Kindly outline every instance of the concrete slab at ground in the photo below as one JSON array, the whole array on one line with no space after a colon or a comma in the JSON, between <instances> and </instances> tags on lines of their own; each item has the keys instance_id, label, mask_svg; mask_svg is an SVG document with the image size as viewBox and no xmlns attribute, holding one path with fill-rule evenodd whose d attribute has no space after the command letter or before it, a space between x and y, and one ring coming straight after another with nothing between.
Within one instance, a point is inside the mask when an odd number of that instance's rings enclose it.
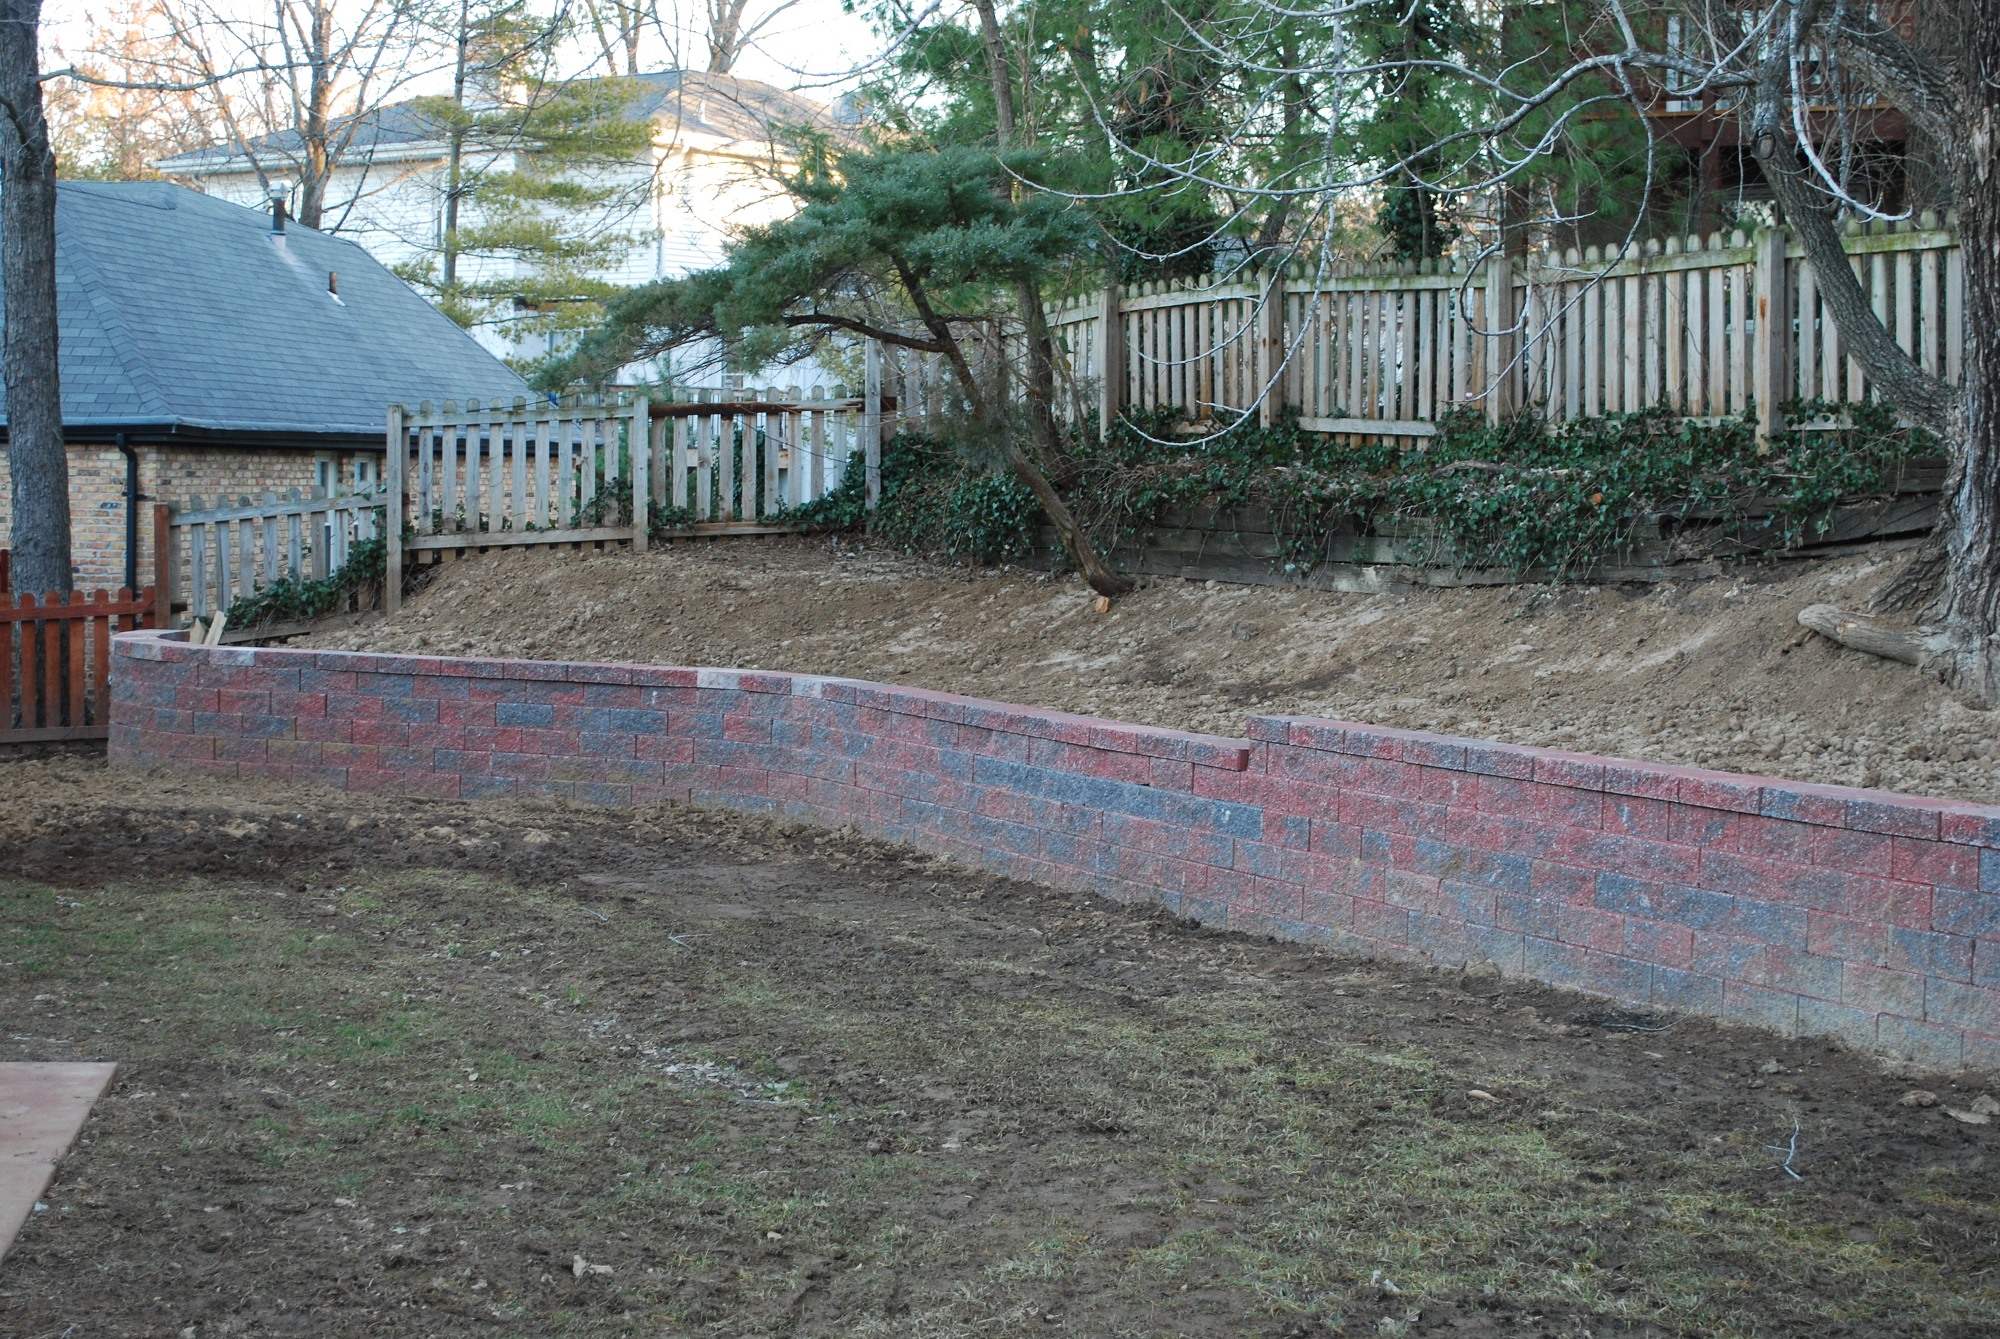
<instances>
[{"instance_id":1,"label":"concrete slab at ground","mask_svg":"<svg viewBox=\"0 0 2000 1339\"><path fill-rule=\"evenodd\" d=\"M0 1063L0 1259L4 1257L52 1177L57 1162L75 1138L97 1098L105 1091L118 1067L115 1063Z\"/></svg>"}]
</instances>

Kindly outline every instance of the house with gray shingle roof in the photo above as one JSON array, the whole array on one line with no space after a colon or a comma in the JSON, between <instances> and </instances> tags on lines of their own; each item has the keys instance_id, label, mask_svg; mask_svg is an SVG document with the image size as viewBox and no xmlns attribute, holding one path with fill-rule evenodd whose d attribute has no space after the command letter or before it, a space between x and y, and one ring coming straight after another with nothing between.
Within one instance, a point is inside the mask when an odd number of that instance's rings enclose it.
<instances>
[{"instance_id":1,"label":"house with gray shingle roof","mask_svg":"<svg viewBox=\"0 0 2000 1339\"><path fill-rule=\"evenodd\" d=\"M631 241L589 277L624 287L722 264L727 244L743 227L776 221L796 206L775 179L794 164L787 131L804 126L850 146L861 142L857 115L849 103L831 107L801 94L730 75L668 69L619 79L634 90L624 115L654 123L653 139L628 162L593 169L589 184L613 188L608 198L590 206L579 230ZM329 229L358 241L387 266L420 268L437 262L442 243L451 145L446 130L420 100L369 111L335 128L343 149L325 188L323 223ZM222 144L160 160L153 165L166 176L221 198L259 207L277 182L295 186L305 160L301 137L288 131L237 144ZM553 351L562 336L535 330L534 308L521 304L475 331L487 348L509 357L541 357ZM462 278L486 285L532 274L533 262L501 254L463 254L457 261ZM459 181L523 167L529 146L468 148ZM476 190L459 205L467 226L477 221L482 207Z\"/></svg>"},{"instance_id":2,"label":"house with gray shingle roof","mask_svg":"<svg viewBox=\"0 0 2000 1339\"><path fill-rule=\"evenodd\" d=\"M57 191L57 270L62 401L71 472L71 501L79 587L124 585L127 569L127 512L133 505L129 460L136 462L141 504L347 486L379 478L387 404L428 399L530 396L526 382L353 242L290 223L279 232L272 216L171 184L63 181ZM151 507L139 505L138 583L150 582ZM7 485L0 456L0 544L5 544ZM4 438L6 405L0 389L0 438Z\"/></svg>"}]
</instances>

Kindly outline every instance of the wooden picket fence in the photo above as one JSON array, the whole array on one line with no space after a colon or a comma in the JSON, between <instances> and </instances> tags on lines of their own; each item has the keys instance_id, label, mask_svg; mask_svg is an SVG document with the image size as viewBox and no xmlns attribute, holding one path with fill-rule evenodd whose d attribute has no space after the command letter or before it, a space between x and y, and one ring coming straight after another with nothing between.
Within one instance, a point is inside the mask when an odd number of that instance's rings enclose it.
<instances>
[{"instance_id":1,"label":"wooden picket fence","mask_svg":"<svg viewBox=\"0 0 2000 1339\"><path fill-rule=\"evenodd\" d=\"M866 454L870 506L879 488L879 447L885 403L879 384L879 351L869 345L870 393L854 398L837 392L676 390L668 403L654 403L639 389L618 387L557 399L423 402L420 406L389 405L385 489L405 543L390 545L384 605L397 609L403 565L503 547L647 546L654 508L693 514L669 533L700 537L785 531L771 522L785 509L818 499L839 484L855 451Z\"/></svg>"},{"instance_id":2,"label":"wooden picket fence","mask_svg":"<svg viewBox=\"0 0 2000 1339\"><path fill-rule=\"evenodd\" d=\"M652 406L655 504L693 513L690 534L709 535L768 532L770 521L786 508L818 500L840 484L851 456L860 449L871 418L868 397L853 398L815 386L808 392L694 390L681 392L672 403Z\"/></svg>"},{"instance_id":3,"label":"wooden picket fence","mask_svg":"<svg viewBox=\"0 0 2000 1339\"><path fill-rule=\"evenodd\" d=\"M185 507L155 504L156 578L170 609L203 619L283 579L323 580L346 564L353 544L374 538L378 532L377 512L387 504L382 490L328 494L316 488L302 495L296 488L282 497L268 490L258 502L245 495L233 503L219 497L212 505L196 495Z\"/></svg>"},{"instance_id":4,"label":"wooden picket fence","mask_svg":"<svg viewBox=\"0 0 2000 1339\"><path fill-rule=\"evenodd\" d=\"M1277 274L1115 287L1070 303L1054 316L1073 386L1092 388L1102 424L1128 409L1177 409L1188 424L1223 426L1255 413L1267 425L1289 406L1310 430L1364 437L1423 438L1451 408L1479 408L1494 418L1528 406L1561 420L1663 405L1684 417L1713 418L1756 412L1766 432L1776 428L1778 405L1794 397L1854 404L1870 394L1866 375L1843 351L1810 262L1781 228L1531 256L1521 265L1501 257L1467 270L1443 262L1358 264L1326 275ZM1918 221L1849 227L1843 244L1862 287L1900 345L1928 370L1957 381L1965 342L1964 270L1952 219L1926 214ZM1089 407L1079 394L1070 410L1080 416Z\"/></svg>"},{"instance_id":5,"label":"wooden picket fence","mask_svg":"<svg viewBox=\"0 0 2000 1339\"><path fill-rule=\"evenodd\" d=\"M112 591L49 593L38 599L32 594L6 595L0 602L0 714L0 744L101 739L108 737L110 718L110 638L113 633L156 625L157 599L152 587L134 595L128 588Z\"/></svg>"},{"instance_id":6,"label":"wooden picket fence","mask_svg":"<svg viewBox=\"0 0 2000 1339\"><path fill-rule=\"evenodd\" d=\"M650 497L647 404L645 397L625 388L602 393L512 400L422 402L418 407L388 406L385 488L391 500L391 532L411 537L389 545L384 597L389 612L398 609L406 553L423 562L506 546L599 544L610 540L644 548Z\"/></svg>"}]
</instances>

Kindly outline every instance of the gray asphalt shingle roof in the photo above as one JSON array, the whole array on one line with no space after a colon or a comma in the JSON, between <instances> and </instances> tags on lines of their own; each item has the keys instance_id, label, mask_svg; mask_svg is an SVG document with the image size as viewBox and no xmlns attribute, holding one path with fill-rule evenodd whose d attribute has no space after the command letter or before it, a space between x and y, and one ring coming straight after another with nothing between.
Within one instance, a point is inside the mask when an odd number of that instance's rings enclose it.
<instances>
[{"instance_id":1,"label":"gray asphalt shingle roof","mask_svg":"<svg viewBox=\"0 0 2000 1339\"><path fill-rule=\"evenodd\" d=\"M531 395L527 383L354 243L290 223L282 239L271 234L269 216L165 182L64 182L57 189L57 270L63 410L66 428L185 430L314 436L383 432L385 407L391 402ZM338 301L328 291L329 272L338 273Z\"/></svg>"}]
</instances>

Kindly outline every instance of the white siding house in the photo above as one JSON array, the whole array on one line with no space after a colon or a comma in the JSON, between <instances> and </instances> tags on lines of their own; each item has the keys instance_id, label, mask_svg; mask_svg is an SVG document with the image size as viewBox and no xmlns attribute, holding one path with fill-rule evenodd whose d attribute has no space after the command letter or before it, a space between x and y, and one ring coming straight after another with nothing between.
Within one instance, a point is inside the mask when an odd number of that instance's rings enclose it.
<instances>
[{"instance_id":1,"label":"white siding house","mask_svg":"<svg viewBox=\"0 0 2000 1339\"><path fill-rule=\"evenodd\" d=\"M795 207L775 178L791 161L781 141L787 126L807 125L851 144L857 135L851 119L812 99L757 82L704 72L666 71L632 78L643 90L628 114L655 122L653 142L643 154L591 184L615 187L614 197L580 225L636 240L620 261L592 276L625 287L720 264L727 240L740 228L787 216ZM358 123L326 190L321 228L358 243L386 266L418 264L437 258L442 241L447 147L434 126L409 103L374 112ZM256 208L269 208L265 182L296 178L302 157L296 134L254 140L247 149L225 145L175 156L155 164L162 174L210 195ZM472 332L495 355L536 357L549 351L546 336L522 337L503 319ZM526 268L511 259L462 257L461 273L469 281L496 281ZM514 152L487 150L467 158L470 171L509 170Z\"/></svg>"}]
</instances>

